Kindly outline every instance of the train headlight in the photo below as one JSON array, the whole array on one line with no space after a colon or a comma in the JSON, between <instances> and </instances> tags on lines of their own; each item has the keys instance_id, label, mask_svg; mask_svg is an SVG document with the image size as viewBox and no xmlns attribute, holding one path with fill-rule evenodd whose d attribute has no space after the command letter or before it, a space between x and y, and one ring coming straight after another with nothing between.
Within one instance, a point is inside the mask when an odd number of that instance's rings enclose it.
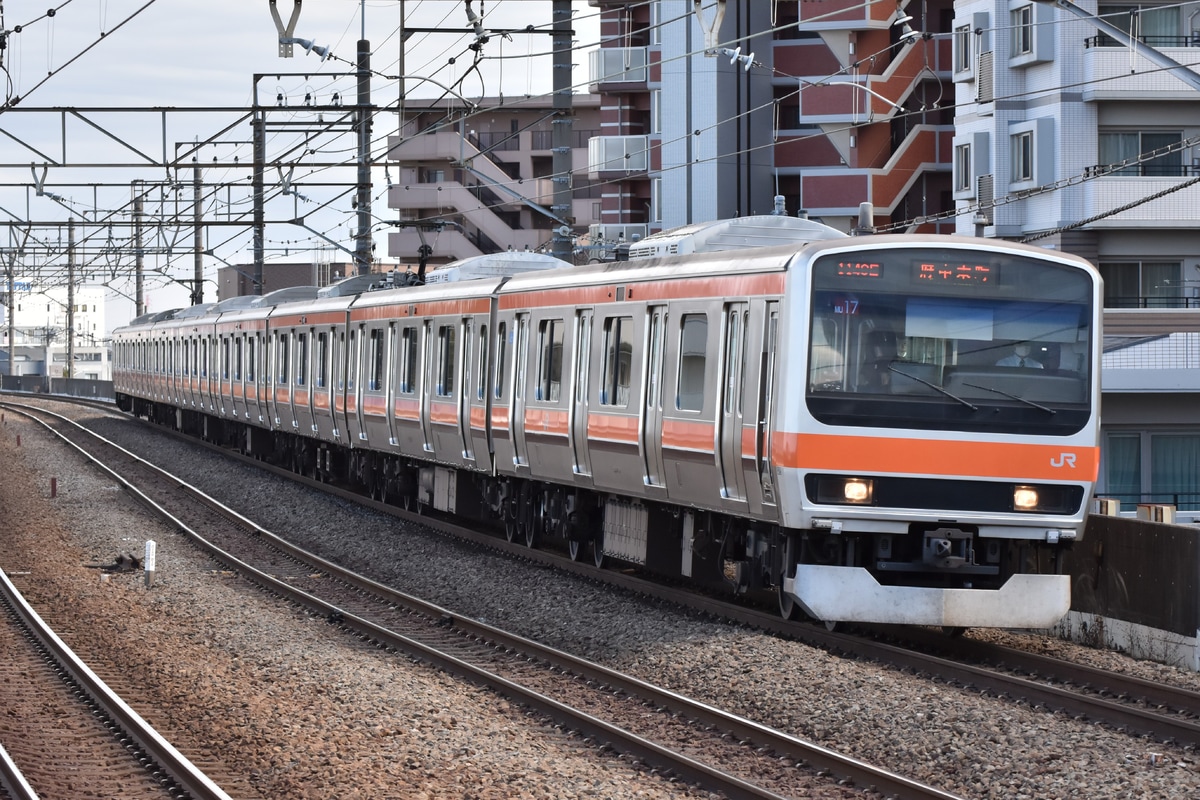
<instances>
[{"instance_id":1,"label":"train headlight","mask_svg":"<svg viewBox=\"0 0 1200 800\"><path fill-rule=\"evenodd\" d=\"M1013 506L1015 510L1022 511L1032 511L1037 509L1039 504L1039 494L1036 488L1028 486L1015 486L1013 493Z\"/></svg>"},{"instance_id":2,"label":"train headlight","mask_svg":"<svg viewBox=\"0 0 1200 800\"><path fill-rule=\"evenodd\" d=\"M819 477L816 483L815 500L819 503L841 505L871 505L874 501L874 479L826 475Z\"/></svg>"},{"instance_id":3,"label":"train headlight","mask_svg":"<svg viewBox=\"0 0 1200 800\"><path fill-rule=\"evenodd\" d=\"M856 504L868 504L872 502L873 496L873 482L869 480L853 478L846 480L843 485L843 498L844 502Z\"/></svg>"}]
</instances>

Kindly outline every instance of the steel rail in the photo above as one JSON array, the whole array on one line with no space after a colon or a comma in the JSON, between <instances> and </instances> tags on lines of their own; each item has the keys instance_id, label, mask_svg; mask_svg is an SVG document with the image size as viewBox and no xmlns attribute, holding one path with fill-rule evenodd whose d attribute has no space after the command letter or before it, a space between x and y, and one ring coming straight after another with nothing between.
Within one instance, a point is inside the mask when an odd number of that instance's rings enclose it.
<instances>
[{"instance_id":1,"label":"steel rail","mask_svg":"<svg viewBox=\"0 0 1200 800\"><path fill-rule=\"evenodd\" d=\"M4 571L0 569L0 592L19 620L62 670L72 678L86 693L155 763L195 800L233 800L227 794L163 737L100 678L65 644L23 597Z\"/></svg>"},{"instance_id":2,"label":"steel rail","mask_svg":"<svg viewBox=\"0 0 1200 800\"><path fill-rule=\"evenodd\" d=\"M177 477L77 423L45 409L35 410L59 419L161 475L200 502L245 527L291 557L312 564L331 577L391 603L444 622L470 637L482 638L500 648L514 648L578 676L614 688L704 724L715 725L741 739L863 787L868 787L886 796L919 800L956 800L954 795L653 685L586 660L452 612L345 569L279 537ZM257 569L209 542L69 438L43 421L38 421L207 551L252 582L383 647L399 650L494 690L544 714L562 724L732 798L780 798L776 794L554 700L418 640L399 634L325 601Z\"/></svg>"}]
</instances>

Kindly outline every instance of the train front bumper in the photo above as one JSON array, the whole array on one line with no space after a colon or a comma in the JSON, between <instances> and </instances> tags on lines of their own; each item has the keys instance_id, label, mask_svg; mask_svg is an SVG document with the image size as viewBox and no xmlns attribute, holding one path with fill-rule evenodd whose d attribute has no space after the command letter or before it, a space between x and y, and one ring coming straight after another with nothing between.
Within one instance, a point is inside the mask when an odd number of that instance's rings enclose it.
<instances>
[{"instance_id":1,"label":"train front bumper","mask_svg":"<svg viewBox=\"0 0 1200 800\"><path fill-rule=\"evenodd\" d=\"M865 568L797 564L795 578L784 578L784 588L810 616L825 622L868 622L892 624L959 627L1046 628L1054 626L1070 608L1070 575L1014 575L999 589L952 589L880 585Z\"/></svg>"}]
</instances>

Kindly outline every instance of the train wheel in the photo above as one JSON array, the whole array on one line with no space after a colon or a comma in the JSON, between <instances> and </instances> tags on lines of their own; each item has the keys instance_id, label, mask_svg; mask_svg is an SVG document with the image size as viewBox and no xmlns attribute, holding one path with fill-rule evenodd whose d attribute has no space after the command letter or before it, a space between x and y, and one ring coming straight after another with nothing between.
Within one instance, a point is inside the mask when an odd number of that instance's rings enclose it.
<instances>
[{"instance_id":1,"label":"train wheel","mask_svg":"<svg viewBox=\"0 0 1200 800\"><path fill-rule=\"evenodd\" d=\"M797 620L801 616L799 608L794 596L786 592L781 581L777 589L780 613L782 618L786 620Z\"/></svg>"},{"instance_id":2,"label":"train wheel","mask_svg":"<svg viewBox=\"0 0 1200 800\"><path fill-rule=\"evenodd\" d=\"M506 538L508 542L512 543L517 539L518 531L518 525L516 520L511 518L506 518L504 522L505 532Z\"/></svg>"},{"instance_id":3,"label":"train wheel","mask_svg":"<svg viewBox=\"0 0 1200 800\"><path fill-rule=\"evenodd\" d=\"M837 632L845 626L841 622L837 621L825 621L824 624L826 630L832 633Z\"/></svg>"},{"instance_id":4,"label":"train wheel","mask_svg":"<svg viewBox=\"0 0 1200 800\"><path fill-rule=\"evenodd\" d=\"M603 537L602 533L598 533L593 539L592 543L593 557L594 565L598 568L603 568L605 557L603 547Z\"/></svg>"},{"instance_id":5,"label":"train wheel","mask_svg":"<svg viewBox=\"0 0 1200 800\"><path fill-rule=\"evenodd\" d=\"M568 550L569 556L572 561L579 561L584 550L584 546L583 543L575 539L568 539Z\"/></svg>"}]
</instances>

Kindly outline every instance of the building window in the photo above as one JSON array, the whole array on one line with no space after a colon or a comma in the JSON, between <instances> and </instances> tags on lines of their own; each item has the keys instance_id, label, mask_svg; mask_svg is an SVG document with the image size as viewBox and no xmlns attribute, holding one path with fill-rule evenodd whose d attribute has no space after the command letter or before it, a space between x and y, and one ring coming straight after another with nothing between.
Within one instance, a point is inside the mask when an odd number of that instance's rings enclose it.
<instances>
[{"instance_id":1,"label":"building window","mask_svg":"<svg viewBox=\"0 0 1200 800\"><path fill-rule=\"evenodd\" d=\"M1122 262L1103 262L1098 265L1104 281L1104 307L1109 308L1185 308L1190 304L1181 280L1182 265L1180 261L1126 261Z\"/></svg>"},{"instance_id":2,"label":"building window","mask_svg":"<svg viewBox=\"0 0 1200 800\"><path fill-rule=\"evenodd\" d=\"M1180 144L1182 140L1182 133L1178 131L1143 132L1139 131L1103 131L1099 132L1099 157L1102 168L1118 166L1109 174L1133 176L1162 176L1179 177L1185 174ZM1168 148L1173 149L1150 158L1145 156Z\"/></svg>"},{"instance_id":3,"label":"building window","mask_svg":"<svg viewBox=\"0 0 1200 800\"><path fill-rule=\"evenodd\" d=\"M972 45L973 33L969 24L954 28L953 46L954 50L954 72L961 73L972 71L973 66L973 58Z\"/></svg>"},{"instance_id":4,"label":"building window","mask_svg":"<svg viewBox=\"0 0 1200 800\"><path fill-rule=\"evenodd\" d=\"M1012 167L1011 179L1013 183L1028 182L1034 179L1034 136L1033 131L1022 131L1011 136L1012 152L1011 151Z\"/></svg>"},{"instance_id":5,"label":"building window","mask_svg":"<svg viewBox=\"0 0 1200 800\"><path fill-rule=\"evenodd\" d=\"M1102 3L1099 7L1099 13L1104 20L1128 34L1132 34L1144 43L1156 48L1194 46L1187 36L1180 35L1180 17L1178 7L1173 5L1158 8L1125 4L1107 5ZM1127 42L1115 40L1104 33L1097 37L1097 44L1102 47L1125 47Z\"/></svg>"},{"instance_id":6,"label":"building window","mask_svg":"<svg viewBox=\"0 0 1200 800\"><path fill-rule=\"evenodd\" d=\"M1033 27L1033 10L1030 4L1010 11L1010 18L1012 41L1011 55L1015 57L1033 53L1034 32Z\"/></svg>"},{"instance_id":7,"label":"building window","mask_svg":"<svg viewBox=\"0 0 1200 800\"><path fill-rule=\"evenodd\" d=\"M971 144L962 144L955 147L954 160L954 184L956 192L968 192L971 188L972 171L971 166Z\"/></svg>"}]
</instances>

